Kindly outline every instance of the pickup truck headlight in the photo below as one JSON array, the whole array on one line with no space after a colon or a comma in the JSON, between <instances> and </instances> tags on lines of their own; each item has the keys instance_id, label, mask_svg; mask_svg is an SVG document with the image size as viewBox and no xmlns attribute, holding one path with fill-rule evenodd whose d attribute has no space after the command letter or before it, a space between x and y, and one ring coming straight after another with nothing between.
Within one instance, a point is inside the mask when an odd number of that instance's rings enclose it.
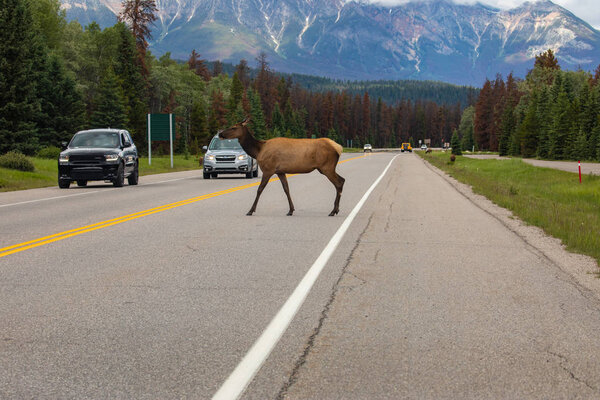
<instances>
[{"instance_id":1,"label":"pickup truck headlight","mask_svg":"<svg viewBox=\"0 0 600 400\"><path fill-rule=\"evenodd\" d=\"M119 156L118 154L109 154L105 155L105 160L108 162L113 162L118 160Z\"/></svg>"},{"instance_id":2,"label":"pickup truck headlight","mask_svg":"<svg viewBox=\"0 0 600 400\"><path fill-rule=\"evenodd\" d=\"M59 158L59 163L65 164L69 162L69 155L60 155Z\"/></svg>"},{"instance_id":3,"label":"pickup truck headlight","mask_svg":"<svg viewBox=\"0 0 600 400\"><path fill-rule=\"evenodd\" d=\"M245 154L242 154L238 156L238 160L245 160L249 157Z\"/></svg>"}]
</instances>

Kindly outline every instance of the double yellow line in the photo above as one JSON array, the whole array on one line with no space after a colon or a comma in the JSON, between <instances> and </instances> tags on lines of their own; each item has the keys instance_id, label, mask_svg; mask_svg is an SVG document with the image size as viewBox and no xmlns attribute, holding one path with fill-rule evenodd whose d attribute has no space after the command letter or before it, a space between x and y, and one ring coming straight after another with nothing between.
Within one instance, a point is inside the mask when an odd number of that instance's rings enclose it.
<instances>
[{"instance_id":1,"label":"double yellow line","mask_svg":"<svg viewBox=\"0 0 600 400\"><path fill-rule=\"evenodd\" d=\"M191 198L153 208L116 218L100 222L74 229L62 232L6 247L0 249L0 258L16 253L58 241L89 232L147 216L200 201L246 189L252 187L260 185L259 181L248 184ZM340 162L341 163L360 158L364 156L350 158ZM272 178L269 182L278 180L278 178ZM297 174L288 175L288 177L297 175Z\"/></svg>"}]
</instances>

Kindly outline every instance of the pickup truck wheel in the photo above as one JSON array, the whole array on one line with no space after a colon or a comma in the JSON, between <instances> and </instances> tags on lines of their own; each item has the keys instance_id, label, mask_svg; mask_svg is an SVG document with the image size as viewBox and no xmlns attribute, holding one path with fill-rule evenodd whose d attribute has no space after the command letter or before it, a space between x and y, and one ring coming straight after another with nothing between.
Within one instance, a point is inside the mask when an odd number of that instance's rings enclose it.
<instances>
[{"instance_id":1,"label":"pickup truck wheel","mask_svg":"<svg viewBox=\"0 0 600 400\"><path fill-rule=\"evenodd\" d=\"M124 184L124 167L122 163L120 163L118 168L116 177L113 181L113 185L116 187L122 187Z\"/></svg>"},{"instance_id":2,"label":"pickup truck wheel","mask_svg":"<svg viewBox=\"0 0 600 400\"><path fill-rule=\"evenodd\" d=\"M137 185L138 183L139 177L139 173L138 164L136 163L134 170L128 177L128 184L131 185Z\"/></svg>"},{"instance_id":3,"label":"pickup truck wheel","mask_svg":"<svg viewBox=\"0 0 600 400\"><path fill-rule=\"evenodd\" d=\"M87 180L77 180L77 186L82 187L83 187L87 186Z\"/></svg>"},{"instance_id":4,"label":"pickup truck wheel","mask_svg":"<svg viewBox=\"0 0 600 400\"><path fill-rule=\"evenodd\" d=\"M58 184L59 188L64 189L68 189L70 186L70 180L68 180L58 179Z\"/></svg>"}]
</instances>

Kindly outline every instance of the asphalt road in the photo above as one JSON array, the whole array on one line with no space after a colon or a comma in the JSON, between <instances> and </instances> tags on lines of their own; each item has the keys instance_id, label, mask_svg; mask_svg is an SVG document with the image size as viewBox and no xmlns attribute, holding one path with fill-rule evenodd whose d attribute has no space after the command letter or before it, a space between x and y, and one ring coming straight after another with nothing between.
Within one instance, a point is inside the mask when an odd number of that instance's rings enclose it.
<instances>
[{"instance_id":1,"label":"asphalt road","mask_svg":"<svg viewBox=\"0 0 600 400\"><path fill-rule=\"evenodd\" d=\"M579 286L567 273L485 211L466 199L414 154L387 154L345 155L337 171L346 178L339 216L327 217L334 200L334 187L318 172L288 178L296 213L287 217L287 202L279 181L267 185L254 216L244 216L254 198L258 179L229 178L205 181L197 171L142 178L139 186L114 189L108 185L64 190L55 188L0 194L0 398L89 398L134 399L211 398L232 373L375 181L391 165L345 232L294 318L242 396L249 399L290 398L341 399L416 398L599 398L600 304L597 294Z\"/></svg>"}]
</instances>

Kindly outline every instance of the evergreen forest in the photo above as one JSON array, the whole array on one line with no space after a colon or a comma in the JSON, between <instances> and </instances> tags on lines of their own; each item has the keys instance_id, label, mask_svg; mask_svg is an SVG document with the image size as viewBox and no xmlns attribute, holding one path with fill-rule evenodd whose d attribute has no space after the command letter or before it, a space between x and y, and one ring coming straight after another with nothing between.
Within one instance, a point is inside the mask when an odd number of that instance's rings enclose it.
<instances>
[{"instance_id":1,"label":"evergreen forest","mask_svg":"<svg viewBox=\"0 0 600 400\"><path fill-rule=\"evenodd\" d=\"M581 160L600 161L600 65L593 74L585 71L562 71L552 49L536 56L533 68L523 80L516 79L510 74L505 81L500 75L494 81L486 80L475 105L465 109L458 130L463 150L479 149L497 152L501 155L508 155L556 160Z\"/></svg>"},{"instance_id":2,"label":"evergreen forest","mask_svg":"<svg viewBox=\"0 0 600 400\"><path fill-rule=\"evenodd\" d=\"M361 147L365 142L377 147L398 147L401 142L430 138L433 146L448 141L460 122L463 109L476 101L478 90L435 82L344 82L309 76L280 74L272 70L264 52L251 62L241 59L237 65L205 60L192 48L188 60L173 60L168 53L156 58L148 49L150 27L156 19L156 4L154 0L124 0L122 13L114 26L102 29L95 22L83 27L77 22L67 22L58 0L0 0L0 116L0 154L13 150L32 155L49 146L59 146L79 130L108 127L128 129L142 153L147 149L147 113L174 113L176 117L176 152L196 155L219 130L251 116L251 129L257 137L264 139L277 136L298 137L329 137L345 146ZM166 143L152 143L153 151L166 151Z\"/></svg>"}]
</instances>

